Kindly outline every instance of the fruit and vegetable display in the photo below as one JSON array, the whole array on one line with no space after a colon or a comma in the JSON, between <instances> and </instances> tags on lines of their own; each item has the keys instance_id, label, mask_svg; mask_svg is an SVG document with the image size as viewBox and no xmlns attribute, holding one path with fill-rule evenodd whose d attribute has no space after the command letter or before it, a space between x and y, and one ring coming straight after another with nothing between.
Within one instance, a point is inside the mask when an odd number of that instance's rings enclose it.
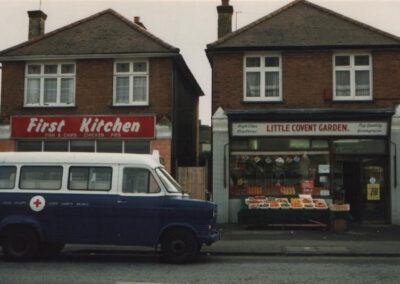
<instances>
[{"instance_id":1,"label":"fruit and vegetable display","mask_svg":"<svg viewBox=\"0 0 400 284\"><path fill-rule=\"evenodd\" d=\"M287 198L272 197L262 196L249 197L245 199L245 203L248 209L306 209L325 210L329 209L333 211L350 211L350 204L330 204L329 207L324 199L314 199L309 195L299 195L298 197L294 197L289 199Z\"/></svg>"}]
</instances>

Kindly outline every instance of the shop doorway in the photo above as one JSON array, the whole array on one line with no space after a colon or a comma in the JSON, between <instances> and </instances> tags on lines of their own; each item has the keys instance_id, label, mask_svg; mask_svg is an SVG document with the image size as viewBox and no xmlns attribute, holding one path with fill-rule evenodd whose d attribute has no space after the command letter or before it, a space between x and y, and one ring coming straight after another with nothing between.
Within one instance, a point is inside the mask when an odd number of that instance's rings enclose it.
<instances>
[{"instance_id":1,"label":"shop doorway","mask_svg":"<svg viewBox=\"0 0 400 284\"><path fill-rule=\"evenodd\" d=\"M334 202L350 204L350 208L353 221L357 223L370 224L383 224L387 222L387 191L385 182L387 171L384 163L385 159L381 157L340 156L336 156L334 164L335 171L334 176L336 192L333 197Z\"/></svg>"},{"instance_id":2,"label":"shop doorway","mask_svg":"<svg viewBox=\"0 0 400 284\"><path fill-rule=\"evenodd\" d=\"M344 199L344 203L350 204L351 214L355 222L360 223L362 222L362 208L363 202L361 192L361 171L359 162L343 162L343 181Z\"/></svg>"}]
</instances>

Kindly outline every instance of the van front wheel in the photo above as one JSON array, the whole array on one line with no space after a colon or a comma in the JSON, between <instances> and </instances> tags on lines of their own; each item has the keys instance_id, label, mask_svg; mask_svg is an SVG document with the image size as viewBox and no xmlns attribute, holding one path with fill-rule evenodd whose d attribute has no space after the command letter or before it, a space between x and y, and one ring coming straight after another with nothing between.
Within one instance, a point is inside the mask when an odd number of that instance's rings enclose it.
<instances>
[{"instance_id":1,"label":"van front wheel","mask_svg":"<svg viewBox=\"0 0 400 284\"><path fill-rule=\"evenodd\" d=\"M162 258L165 261L169 263L175 263L175 264L188 262L192 260L196 254L198 249L198 243L193 233L188 230L184 229L175 229L166 233L161 242Z\"/></svg>"},{"instance_id":2,"label":"van front wheel","mask_svg":"<svg viewBox=\"0 0 400 284\"><path fill-rule=\"evenodd\" d=\"M38 255L38 251L39 243L37 234L31 229L26 227L11 227L5 232L3 242L3 250L6 258L10 260L15 261L28 260Z\"/></svg>"}]
</instances>

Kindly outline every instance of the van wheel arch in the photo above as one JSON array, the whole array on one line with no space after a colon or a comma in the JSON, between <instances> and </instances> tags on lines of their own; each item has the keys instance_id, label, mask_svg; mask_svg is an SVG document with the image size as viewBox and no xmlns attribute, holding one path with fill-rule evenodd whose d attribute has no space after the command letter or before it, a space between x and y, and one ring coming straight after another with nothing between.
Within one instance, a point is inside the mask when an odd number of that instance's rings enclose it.
<instances>
[{"instance_id":1,"label":"van wheel arch","mask_svg":"<svg viewBox=\"0 0 400 284\"><path fill-rule=\"evenodd\" d=\"M4 227L1 231L1 241L3 249L4 254L6 259L14 261L20 261L29 260L34 258L38 255L39 247L39 235L33 226L22 224L11 224Z\"/></svg>"}]
</instances>

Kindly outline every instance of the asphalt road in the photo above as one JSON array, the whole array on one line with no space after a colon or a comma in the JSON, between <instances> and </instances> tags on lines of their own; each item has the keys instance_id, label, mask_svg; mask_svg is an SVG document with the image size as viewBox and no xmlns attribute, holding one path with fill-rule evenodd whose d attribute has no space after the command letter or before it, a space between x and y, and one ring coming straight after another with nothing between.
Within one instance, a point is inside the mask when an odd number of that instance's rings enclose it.
<instances>
[{"instance_id":1,"label":"asphalt road","mask_svg":"<svg viewBox=\"0 0 400 284\"><path fill-rule=\"evenodd\" d=\"M99 252L67 252L53 259L22 263L6 262L0 255L0 283L4 284L11 283L15 284L22 283L116 283L120 284L137 283L308 283L376 283L400 283L400 258L396 257L384 258L346 257L294 257L234 256L203 255L194 263L182 265L171 265L159 263L156 257L148 253L107 253Z\"/></svg>"}]
</instances>

